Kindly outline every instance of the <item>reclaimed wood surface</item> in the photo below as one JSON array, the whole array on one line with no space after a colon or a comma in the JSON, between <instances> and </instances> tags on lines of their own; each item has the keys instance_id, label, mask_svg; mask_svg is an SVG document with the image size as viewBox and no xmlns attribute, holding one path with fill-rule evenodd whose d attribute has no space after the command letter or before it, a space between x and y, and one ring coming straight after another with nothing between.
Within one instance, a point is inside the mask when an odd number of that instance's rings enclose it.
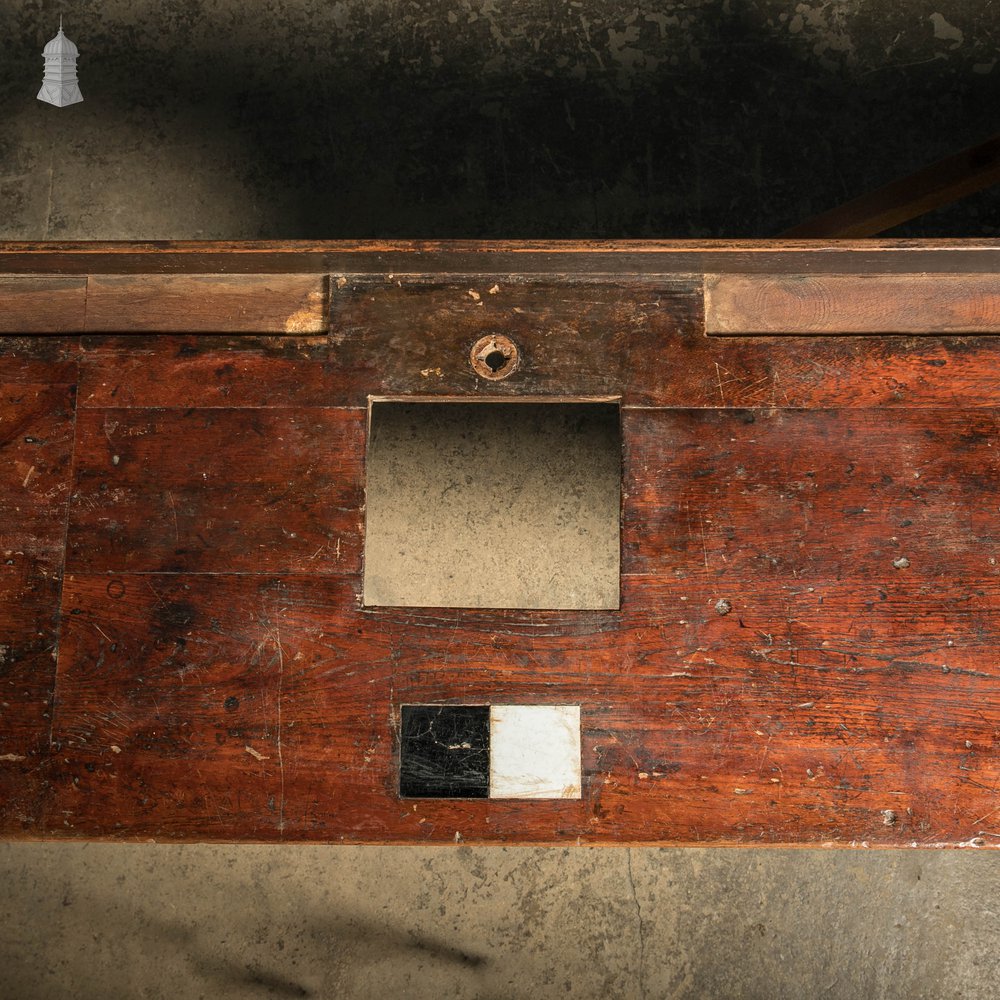
<instances>
[{"instance_id":1,"label":"reclaimed wood surface","mask_svg":"<svg viewBox=\"0 0 1000 1000\"><path fill-rule=\"evenodd\" d=\"M67 504L71 490L75 410L76 344L68 339L44 337L0 339L0 603L0 832L36 834L49 788L49 773Z\"/></svg>"},{"instance_id":2,"label":"reclaimed wood surface","mask_svg":"<svg viewBox=\"0 0 1000 1000\"><path fill-rule=\"evenodd\" d=\"M7 275L0 273L0 334L48 334L73 333L84 330L87 278L43 275Z\"/></svg>"},{"instance_id":3,"label":"reclaimed wood surface","mask_svg":"<svg viewBox=\"0 0 1000 1000\"><path fill-rule=\"evenodd\" d=\"M345 419L359 427L364 410L81 410L69 544L73 559L64 593L52 796L40 824L90 836L333 839L395 841L580 839L587 842L958 843L981 837L997 796L1000 673L993 662L1000 599L993 512L980 501L998 494L995 411L857 410L626 409L622 605L618 611L573 613L362 608L359 573L293 567L296 539L257 555L254 538L315 532L299 496L260 505L246 549L218 544L206 558L189 533L219 497L203 466L211 451L233 454L241 468L261 466L301 413L319 450L329 427ZM501 700L583 705L584 798L570 803L400 803L396 791L395 715L402 703L486 703ZM344 546L357 553L362 525L357 468L342 471L353 510ZM183 530L171 529L167 485L184 497ZM124 469L108 461L119 441L143 443ZM90 454L100 456L106 491L93 486ZM127 481L142 487L139 501L115 499ZM127 420L107 441L108 415ZM269 436L246 431L266 415ZM93 536L102 540L82 555L78 543ZM290 450L307 455L309 439Z\"/></svg>"},{"instance_id":4,"label":"reclaimed wood surface","mask_svg":"<svg viewBox=\"0 0 1000 1000\"><path fill-rule=\"evenodd\" d=\"M94 332L145 331L172 332L273 332L295 334L317 333L326 330L326 283L323 275L267 274L207 274L185 275L145 274L137 277L124 275L93 275L87 280L86 330Z\"/></svg>"},{"instance_id":5,"label":"reclaimed wood surface","mask_svg":"<svg viewBox=\"0 0 1000 1000\"><path fill-rule=\"evenodd\" d=\"M1000 531L999 345L991 336L706 337L699 275L579 275L565 256L551 276L368 275L332 284L328 337L160 333L0 339L0 832L3 836L186 840L407 842L1000 845ZM367 608L361 604L366 401L369 395L502 398L596 395L622 398L623 492L621 608L574 612ZM579 801L401 800L398 794L398 723L401 704L580 704L584 793ZM463 369L473 340L496 329L524 346L524 364L507 383L487 383Z\"/></svg>"},{"instance_id":6,"label":"reclaimed wood surface","mask_svg":"<svg viewBox=\"0 0 1000 1000\"><path fill-rule=\"evenodd\" d=\"M1000 276L931 274L909 275L709 275L705 282L706 333L736 335L779 334L951 334L1000 332Z\"/></svg>"},{"instance_id":7,"label":"reclaimed wood surface","mask_svg":"<svg viewBox=\"0 0 1000 1000\"><path fill-rule=\"evenodd\" d=\"M930 587L943 580L1000 576L1000 488L1000 410L903 409L804 410L799 409L623 411L625 505L622 534L623 570L627 573L685 572L691 565L714 569L723 579L734 573L742 589L754 579L787 578L808 582L922 580Z\"/></svg>"},{"instance_id":8,"label":"reclaimed wood surface","mask_svg":"<svg viewBox=\"0 0 1000 1000\"><path fill-rule=\"evenodd\" d=\"M581 376L596 395L621 396L628 405L740 408L780 407L893 408L949 406L988 407L997 404L996 339L988 336L844 337L706 337L702 333L700 297L683 302L672 291L668 313L651 302L618 307L636 322L637 334L618 334L619 343L633 335L650 349L648 354L626 346L627 359L616 357L601 363L607 370ZM472 342L463 340L462 331L478 321L453 309L446 327L436 329L430 343L387 354L383 368L367 360L374 331L365 317L376 305L342 298L336 312L334 338L349 324L359 342L335 348L327 338L148 336L84 337L80 359L79 407L238 407L366 405L367 395L416 394L433 398L470 393L485 399L537 395L541 386L553 384L553 376L527 360L508 380L498 383L475 378L467 358ZM417 307L422 291L413 299L399 287L386 293L400 310L413 310L414 322L424 322ZM575 351L567 351L566 364L579 370ZM458 287L447 293L459 304L465 292ZM531 339L544 338L544 328L528 328ZM358 369L345 364L348 354L358 360ZM406 334L405 319L395 323Z\"/></svg>"},{"instance_id":9,"label":"reclaimed wood surface","mask_svg":"<svg viewBox=\"0 0 1000 1000\"><path fill-rule=\"evenodd\" d=\"M1000 239L879 240L558 241L438 241L418 240L223 242L199 241L114 242L0 242L0 274L136 274L311 273L400 275L409 274L550 275L730 273L921 273L995 273L1000 263Z\"/></svg>"},{"instance_id":10,"label":"reclaimed wood surface","mask_svg":"<svg viewBox=\"0 0 1000 1000\"><path fill-rule=\"evenodd\" d=\"M963 274L877 275L727 274L681 276L534 278L507 275L343 277L319 275L91 275L73 300L55 295L50 306L39 306L44 293L30 291L35 279L0 276L0 332L78 332L82 333L331 334L338 348L338 373L360 367L366 385L380 377L386 390L416 367L439 392L467 389L471 377L463 358L452 353L455 340L475 329L486 336L501 323L511 336L521 337L536 380L543 371L553 386L569 378L599 389L631 365L651 379L654 375L635 362L642 355L655 357L665 337L692 326L711 335L746 336L820 334L984 335L1000 333L1000 286L995 275ZM578 352L561 351L563 337L576 333ZM394 330L388 350L379 355L388 326ZM401 299L412 312L412 329L407 330ZM4 297L3 282L21 289ZM597 353L606 364L606 371L592 365ZM495 384L510 393L516 381ZM45 279L40 287L72 279Z\"/></svg>"},{"instance_id":11,"label":"reclaimed wood surface","mask_svg":"<svg viewBox=\"0 0 1000 1000\"><path fill-rule=\"evenodd\" d=\"M994 828L987 819L996 807L997 670L992 662L999 599L995 577L925 586L893 577L869 584L726 578L701 568L684 576L624 577L622 611L563 613L361 609L357 577L229 575L71 575L67 577L55 742L54 790L42 829L82 836L272 838L438 842L475 841L846 843L966 842ZM492 701L582 705L584 794L579 802L403 802L398 797L395 735L401 703L488 703ZM714 605L726 593L734 611L721 617Z\"/></svg>"},{"instance_id":12,"label":"reclaimed wood surface","mask_svg":"<svg viewBox=\"0 0 1000 1000\"><path fill-rule=\"evenodd\" d=\"M656 276L664 283L707 275L708 333L996 333L998 327L995 280L1000 264L1000 241L904 241L751 243L594 243L520 242L473 244L460 242L225 244L220 243L68 244L0 243L0 332L159 332L315 334L327 332L330 294L360 277L412 283L419 276L441 283L449 275L479 295L530 278L549 278L548 289L608 278Z\"/></svg>"},{"instance_id":13,"label":"reclaimed wood surface","mask_svg":"<svg viewBox=\"0 0 1000 1000\"><path fill-rule=\"evenodd\" d=\"M66 560L69 571L356 573L361 566L365 412L339 409L210 409L133 409L81 410L78 420L75 486L69 514Z\"/></svg>"}]
</instances>

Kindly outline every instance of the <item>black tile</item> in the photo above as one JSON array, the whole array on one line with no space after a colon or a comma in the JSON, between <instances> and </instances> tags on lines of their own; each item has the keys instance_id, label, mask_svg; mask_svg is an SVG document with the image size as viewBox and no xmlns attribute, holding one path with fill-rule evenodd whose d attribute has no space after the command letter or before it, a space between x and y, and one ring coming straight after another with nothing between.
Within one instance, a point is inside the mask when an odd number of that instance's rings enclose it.
<instances>
[{"instance_id":1,"label":"black tile","mask_svg":"<svg viewBox=\"0 0 1000 1000\"><path fill-rule=\"evenodd\" d=\"M403 705L401 712L400 795L404 797L439 798L484 798L488 796L489 774L489 706L423 706Z\"/></svg>"}]
</instances>

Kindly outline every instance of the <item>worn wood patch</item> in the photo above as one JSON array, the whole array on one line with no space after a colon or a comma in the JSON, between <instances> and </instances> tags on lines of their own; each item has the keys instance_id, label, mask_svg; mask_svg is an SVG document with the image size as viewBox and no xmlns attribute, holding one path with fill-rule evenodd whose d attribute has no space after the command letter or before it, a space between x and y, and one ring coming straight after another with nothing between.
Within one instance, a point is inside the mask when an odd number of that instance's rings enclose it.
<instances>
[{"instance_id":1,"label":"worn wood patch","mask_svg":"<svg viewBox=\"0 0 1000 1000\"><path fill-rule=\"evenodd\" d=\"M67 579L55 735L60 763L49 831L89 836L438 842L583 840L589 842L814 843L957 843L983 836L997 804L1000 679L994 664L1000 591L994 578L919 584L897 578L883 587L844 581L813 589L791 578L728 580L732 614L718 614L719 580L696 568L684 579L625 577L621 612L366 611L358 606L358 580L343 577L123 576L112 592L104 574ZM581 705L583 799L552 801L399 801L395 714L402 703L509 704Z\"/></svg>"},{"instance_id":2,"label":"worn wood patch","mask_svg":"<svg viewBox=\"0 0 1000 1000\"><path fill-rule=\"evenodd\" d=\"M7 387L17 384L67 384L76 385L78 379L79 337L2 336L0 340L0 386Z\"/></svg>"},{"instance_id":3,"label":"worn wood patch","mask_svg":"<svg viewBox=\"0 0 1000 1000\"><path fill-rule=\"evenodd\" d=\"M671 354L676 337L702 330L700 281L677 278L651 282L633 281L591 282L570 279L530 282L509 275L460 282L397 278L375 284L356 282L333 288L330 327L334 361L355 375L351 396L345 402L357 405L370 394L422 393L432 395L474 394L482 398L554 394L582 396L621 396L627 404L665 403L661 380L672 365ZM479 340L500 333L513 341L519 354L515 371L499 382L477 376L469 355Z\"/></svg>"},{"instance_id":4,"label":"worn wood patch","mask_svg":"<svg viewBox=\"0 0 1000 1000\"><path fill-rule=\"evenodd\" d=\"M81 332L84 328L87 278L80 276L0 274L0 334L56 334Z\"/></svg>"},{"instance_id":5,"label":"worn wood patch","mask_svg":"<svg viewBox=\"0 0 1000 1000\"><path fill-rule=\"evenodd\" d=\"M721 408L832 408L987 407L996 405L995 387L1000 376L1000 357L996 340L988 336L834 337L710 337L699 335L679 338L671 344L670 365L663 370L660 397L664 405Z\"/></svg>"},{"instance_id":6,"label":"worn wood patch","mask_svg":"<svg viewBox=\"0 0 1000 1000\"><path fill-rule=\"evenodd\" d=\"M725 579L734 573L822 580L886 581L903 576L931 581L968 575L1000 576L1000 508L993 500L1000 495L1000 412L902 409L853 411L624 411L625 501L623 524L623 562L626 572L687 573L695 566Z\"/></svg>"},{"instance_id":7,"label":"worn wood patch","mask_svg":"<svg viewBox=\"0 0 1000 1000\"><path fill-rule=\"evenodd\" d=\"M30 554L7 549L0 553L0 836L39 835L42 807L48 791L49 745L56 666L57 623L61 575L61 558L54 553Z\"/></svg>"},{"instance_id":8,"label":"worn wood patch","mask_svg":"<svg viewBox=\"0 0 1000 1000\"><path fill-rule=\"evenodd\" d=\"M824 337L812 339L779 337L705 337L699 322L685 328L662 331L662 362L646 376L650 382L639 398L644 405L723 408L798 407L867 408L875 407L994 406L1000 367L996 341L990 337ZM178 406L187 407L364 405L368 394L383 393L385 386L378 371L352 367L344 351L315 338L137 335L86 337L81 358L80 406ZM417 373L408 392L448 395L436 373ZM367 332L373 352L378 342L377 328ZM526 395L549 395L545 392L521 385ZM492 389L476 390L476 398L489 398ZM383 354L391 355L391 340L383 341ZM601 359L602 368L621 361Z\"/></svg>"},{"instance_id":9,"label":"worn wood patch","mask_svg":"<svg viewBox=\"0 0 1000 1000\"><path fill-rule=\"evenodd\" d=\"M90 275L87 284L86 330L92 332L251 332L297 334L315 334L326 330L326 276L314 274L201 274L181 275L143 274L139 275Z\"/></svg>"},{"instance_id":10,"label":"worn wood patch","mask_svg":"<svg viewBox=\"0 0 1000 1000\"><path fill-rule=\"evenodd\" d=\"M348 398L357 378L334 360L326 337L171 335L85 336L80 364L80 405L86 407L272 407L337 405Z\"/></svg>"},{"instance_id":11,"label":"worn wood patch","mask_svg":"<svg viewBox=\"0 0 1000 1000\"><path fill-rule=\"evenodd\" d=\"M36 835L47 784L49 740L58 632L58 611L67 503L71 487L74 386L55 382L44 384L17 381L26 371L15 364L15 380L6 381L8 356L0 358L0 834ZM17 362L27 362L29 373L36 377L46 374L45 350L38 355L18 351ZM51 362L50 374L54 381L66 373L61 358Z\"/></svg>"},{"instance_id":12,"label":"worn wood patch","mask_svg":"<svg viewBox=\"0 0 1000 1000\"><path fill-rule=\"evenodd\" d=\"M65 526L66 507L70 489L74 416L74 385L12 384L0 385L0 455L4 464L0 477L0 551L11 549L29 553L61 551Z\"/></svg>"},{"instance_id":13,"label":"worn wood patch","mask_svg":"<svg viewBox=\"0 0 1000 1000\"><path fill-rule=\"evenodd\" d=\"M705 280L705 330L710 334L741 335L774 334L951 334L1000 332L1000 276L972 274L844 275L786 274L768 275L707 274Z\"/></svg>"},{"instance_id":14,"label":"worn wood patch","mask_svg":"<svg viewBox=\"0 0 1000 1000\"><path fill-rule=\"evenodd\" d=\"M243 409L146 409L80 410L77 426L76 484L70 513L67 560L70 571L284 572L353 573L360 569L363 495L364 410L335 409Z\"/></svg>"},{"instance_id":15,"label":"worn wood patch","mask_svg":"<svg viewBox=\"0 0 1000 1000\"><path fill-rule=\"evenodd\" d=\"M279 273L388 274L501 274L564 275L569 272L594 274L765 273L876 273L950 272L996 274L1000 257L1000 245L996 239L957 238L952 240L865 239L861 240L569 240L524 240L466 241L450 240L286 241L26 242L0 241L0 270L9 273L89 274Z\"/></svg>"},{"instance_id":16,"label":"worn wood patch","mask_svg":"<svg viewBox=\"0 0 1000 1000\"><path fill-rule=\"evenodd\" d=\"M387 787L392 751L388 734L389 674L386 642L374 632L359 640L354 578L320 577L287 580L262 576L68 576L63 600L64 636L60 651L59 697L54 736L58 748L57 795L47 828L76 835L135 837L140 830L155 838L268 840L296 830L295 836L364 839L366 831L380 837L387 821Z\"/></svg>"}]
</instances>

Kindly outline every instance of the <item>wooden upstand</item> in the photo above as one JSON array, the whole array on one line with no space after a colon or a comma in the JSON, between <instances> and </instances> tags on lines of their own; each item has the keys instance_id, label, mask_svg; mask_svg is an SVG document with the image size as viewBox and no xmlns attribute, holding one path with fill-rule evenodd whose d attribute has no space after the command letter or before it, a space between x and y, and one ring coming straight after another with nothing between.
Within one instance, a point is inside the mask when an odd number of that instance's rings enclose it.
<instances>
[{"instance_id":1,"label":"wooden upstand","mask_svg":"<svg viewBox=\"0 0 1000 1000\"><path fill-rule=\"evenodd\" d=\"M413 244L0 244L0 831L9 838L475 843L1000 846L1000 242ZM366 457L371 399L586 404L615 408L620 427L620 524L611 589L596 587L588 608L388 606L365 597ZM517 741L544 766L551 736L561 757L550 787L518 784ZM550 730L530 738L536 716Z\"/></svg>"}]
</instances>

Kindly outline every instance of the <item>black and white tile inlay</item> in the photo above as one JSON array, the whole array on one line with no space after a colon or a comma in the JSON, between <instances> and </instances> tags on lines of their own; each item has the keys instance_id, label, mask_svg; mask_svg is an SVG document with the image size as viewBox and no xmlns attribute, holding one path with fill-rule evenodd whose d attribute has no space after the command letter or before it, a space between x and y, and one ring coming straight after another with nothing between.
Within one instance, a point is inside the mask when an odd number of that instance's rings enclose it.
<instances>
[{"instance_id":1,"label":"black and white tile inlay","mask_svg":"<svg viewBox=\"0 0 1000 1000\"><path fill-rule=\"evenodd\" d=\"M489 790L490 709L486 706L425 706L403 705L401 716L400 795L406 797L486 798Z\"/></svg>"},{"instance_id":2,"label":"black and white tile inlay","mask_svg":"<svg viewBox=\"0 0 1000 1000\"><path fill-rule=\"evenodd\" d=\"M581 797L580 706L525 705L465 706L439 705L405 705L401 707L400 788L401 797L440 798L548 799Z\"/></svg>"}]
</instances>

